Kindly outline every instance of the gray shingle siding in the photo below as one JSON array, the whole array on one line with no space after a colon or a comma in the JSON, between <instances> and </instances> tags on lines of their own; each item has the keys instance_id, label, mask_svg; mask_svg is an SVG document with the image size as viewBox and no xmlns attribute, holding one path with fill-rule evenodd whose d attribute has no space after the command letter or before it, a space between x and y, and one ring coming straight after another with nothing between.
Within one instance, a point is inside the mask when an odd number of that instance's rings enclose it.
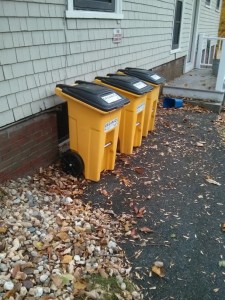
<instances>
[{"instance_id":1,"label":"gray shingle siding","mask_svg":"<svg viewBox=\"0 0 225 300\"><path fill-rule=\"evenodd\" d=\"M179 52L171 55L171 50L175 4L175 0L123 0L123 9L124 19L120 21L105 19L65 19L66 0L16 0L6 1L0 0L0 7L0 127L58 104L61 100L54 95L54 86L60 82L71 83L78 79L92 80L97 75L103 75L129 65L149 68L157 66L186 55L188 50L191 24L192 6L193 0L184 0L184 10L181 37L181 48ZM209 33L216 36L218 28L219 14L215 9L217 0L212 0L212 9L206 8L202 0L201 13L199 20L199 31ZM121 28L123 35L122 43L116 44L112 42L113 28Z\"/></svg>"}]
</instances>

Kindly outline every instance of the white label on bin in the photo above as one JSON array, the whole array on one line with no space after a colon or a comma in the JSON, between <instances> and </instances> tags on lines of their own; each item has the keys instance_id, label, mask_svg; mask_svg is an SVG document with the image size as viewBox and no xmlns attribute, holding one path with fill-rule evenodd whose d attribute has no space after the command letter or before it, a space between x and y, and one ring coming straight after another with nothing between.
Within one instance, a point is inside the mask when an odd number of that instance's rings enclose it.
<instances>
[{"instance_id":1,"label":"white label on bin","mask_svg":"<svg viewBox=\"0 0 225 300\"><path fill-rule=\"evenodd\" d=\"M154 75L153 75L150 77L154 80L159 80L161 77L156 74Z\"/></svg>"},{"instance_id":2,"label":"white label on bin","mask_svg":"<svg viewBox=\"0 0 225 300\"><path fill-rule=\"evenodd\" d=\"M107 132L113 129L117 126L118 126L118 118L116 118L106 123L104 127L104 132Z\"/></svg>"},{"instance_id":3,"label":"white label on bin","mask_svg":"<svg viewBox=\"0 0 225 300\"><path fill-rule=\"evenodd\" d=\"M145 106L145 103L141 103L141 104L137 106L137 113L139 113L144 110Z\"/></svg>"},{"instance_id":4,"label":"white label on bin","mask_svg":"<svg viewBox=\"0 0 225 300\"><path fill-rule=\"evenodd\" d=\"M142 81L138 82L132 85L139 89L141 89L147 86L148 85L143 82Z\"/></svg>"},{"instance_id":5,"label":"white label on bin","mask_svg":"<svg viewBox=\"0 0 225 300\"><path fill-rule=\"evenodd\" d=\"M103 100L108 103L112 103L121 99L122 99L119 95L115 93L112 93L107 95L102 97Z\"/></svg>"}]
</instances>

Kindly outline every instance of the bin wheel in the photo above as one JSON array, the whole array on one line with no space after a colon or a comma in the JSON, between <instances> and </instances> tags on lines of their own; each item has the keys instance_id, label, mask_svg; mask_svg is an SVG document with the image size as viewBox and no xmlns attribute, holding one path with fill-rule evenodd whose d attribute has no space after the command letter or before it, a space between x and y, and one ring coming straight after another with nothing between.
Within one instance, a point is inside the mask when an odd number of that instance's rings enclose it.
<instances>
[{"instance_id":1,"label":"bin wheel","mask_svg":"<svg viewBox=\"0 0 225 300\"><path fill-rule=\"evenodd\" d=\"M84 163L82 157L77 153L73 151L69 150L61 154L61 165L64 172L73 175L74 177L78 177L81 176L84 170Z\"/></svg>"}]
</instances>

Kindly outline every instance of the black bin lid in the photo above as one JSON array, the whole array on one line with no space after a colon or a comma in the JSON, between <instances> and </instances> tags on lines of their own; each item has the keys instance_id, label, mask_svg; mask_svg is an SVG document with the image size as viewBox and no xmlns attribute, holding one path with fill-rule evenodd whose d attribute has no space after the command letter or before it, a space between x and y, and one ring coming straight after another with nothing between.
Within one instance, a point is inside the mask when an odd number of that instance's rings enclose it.
<instances>
[{"instance_id":1,"label":"black bin lid","mask_svg":"<svg viewBox=\"0 0 225 300\"><path fill-rule=\"evenodd\" d=\"M127 76L116 74L107 74L108 77L96 77L96 79L98 79L102 81L102 82L121 89L132 93L138 95L142 95L152 90L154 88L150 85L145 83L139 79L135 77Z\"/></svg>"},{"instance_id":2,"label":"black bin lid","mask_svg":"<svg viewBox=\"0 0 225 300\"><path fill-rule=\"evenodd\" d=\"M127 98L117 93L113 90L104 86L98 84L82 81L76 81L77 85L72 86L63 84L57 84L56 87L61 88L62 92L79 100L85 103L102 111L108 112L118 108L122 107L130 102Z\"/></svg>"},{"instance_id":3,"label":"black bin lid","mask_svg":"<svg viewBox=\"0 0 225 300\"><path fill-rule=\"evenodd\" d=\"M157 84L161 84L165 82L166 81L164 77L158 75L158 74L151 70L149 70L138 68L131 68L127 67L127 68L119 70L117 71L120 71L128 75L133 76L134 76L150 83Z\"/></svg>"}]
</instances>

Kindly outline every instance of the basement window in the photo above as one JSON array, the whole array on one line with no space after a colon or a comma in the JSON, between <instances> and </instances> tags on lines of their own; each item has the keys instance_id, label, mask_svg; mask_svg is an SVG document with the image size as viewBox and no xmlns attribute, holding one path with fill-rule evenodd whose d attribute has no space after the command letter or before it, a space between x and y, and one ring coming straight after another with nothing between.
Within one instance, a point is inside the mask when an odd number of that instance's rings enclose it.
<instances>
[{"instance_id":1,"label":"basement window","mask_svg":"<svg viewBox=\"0 0 225 300\"><path fill-rule=\"evenodd\" d=\"M66 12L66 17L69 18L77 18L108 19L121 19L123 18L122 9L122 0L68 0L68 8Z\"/></svg>"}]
</instances>

